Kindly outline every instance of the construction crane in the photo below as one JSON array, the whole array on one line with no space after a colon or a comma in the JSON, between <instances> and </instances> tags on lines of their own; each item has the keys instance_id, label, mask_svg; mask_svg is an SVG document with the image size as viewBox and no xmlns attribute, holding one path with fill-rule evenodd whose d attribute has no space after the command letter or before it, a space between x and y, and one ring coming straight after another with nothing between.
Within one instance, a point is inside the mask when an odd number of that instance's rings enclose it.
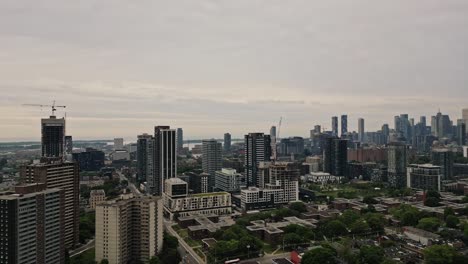
<instances>
[{"instance_id":1,"label":"construction crane","mask_svg":"<svg viewBox=\"0 0 468 264\"><path fill-rule=\"evenodd\" d=\"M55 99L52 104L52 105L33 104L23 104L23 106L29 106L42 107L40 108L45 107L51 107L52 112L52 116L55 116L55 111L57 111L57 108L66 108L66 106L62 105L55 105Z\"/></svg>"}]
</instances>

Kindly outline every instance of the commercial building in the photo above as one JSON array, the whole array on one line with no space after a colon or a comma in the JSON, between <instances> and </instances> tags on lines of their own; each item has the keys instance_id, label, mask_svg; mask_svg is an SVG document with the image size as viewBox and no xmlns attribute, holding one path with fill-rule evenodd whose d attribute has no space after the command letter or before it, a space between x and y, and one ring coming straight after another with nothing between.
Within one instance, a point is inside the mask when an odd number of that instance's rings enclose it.
<instances>
[{"instance_id":1,"label":"commercial building","mask_svg":"<svg viewBox=\"0 0 468 264\"><path fill-rule=\"evenodd\" d=\"M97 205L100 203L105 201L106 199L105 191L103 189L99 189L97 190L92 190L90 191L89 206L92 209L96 209L96 205Z\"/></svg>"},{"instance_id":2,"label":"commercial building","mask_svg":"<svg viewBox=\"0 0 468 264\"><path fill-rule=\"evenodd\" d=\"M446 137L447 138L452 138L453 134L452 123L448 115L444 115L440 112L439 112L435 115L437 116L432 116L431 121L431 131L433 135L439 138L439 140Z\"/></svg>"},{"instance_id":3,"label":"commercial building","mask_svg":"<svg viewBox=\"0 0 468 264\"><path fill-rule=\"evenodd\" d=\"M348 124L347 115L342 115L341 118L341 137L342 137L348 133Z\"/></svg>"},{"instance_id":4,"label":"commercial building","mask_svg":"<svg viewBox=\"0 0 468 264\"><path fill-rule=\"evenodd\" d=\"M125 264L133 261L146 263L151 257L155 256L162 250L163 242L163 209L161 197L146 197L113 200L104 202L97 205L96 210L96 238L95 247L96 261L101 262L104 258L113 264Z\"/></svg>"},{"instance_id":5,"label":"commercial building","mask_svg":"<svg viewBox=\"0 0 468 264\"><path fill-rule=\"evenodd\" d=\"M120 150L124 149L124 139L122 138L114 138L114 150Z\"/></svg>"},{"instance_id":6,"label":"commercial building","mask_svg":"<svg viewBox=\"0 0 468 264\"><path fill-rule=\"evenodd\" d=\"M219 192L195 194L188 195L188 190L187 183L178 178L170 178L165 181L165 191L163 195L164 213L172 220L176 214L179 217L184 217L192 215L206 215L215 214L220 215L231 214L232 210L231 203L231 195L226 192Z\"/></svg>"},{"instance_id":7,"label":"commercial building","mask_svg":"<svg viewBox=\"0 0 468 264\"><path fill-rule=\"evenodd\" d=\"M183 151L184 146L183 145L183 129L181 128L177 128L177 149L178 153L182 153Z\"/></svg>"},{"instance_id":8,"label":"commercial building","mask_svg":"<svg viewBox=\"0 0 468 264\"><path fill-rule=\"evenodd\" d=\"M210 178L212 178L209 174L205 173L189 172L185 175L189 177L187 183L189 184L189 188L191 191L191 193L206 193L210 191L209 188L209 182Z\"/></svg>"},{"instance_id":9,"label":"commercial building","mask_svg":"<svg viewBox=\"0 0 468 264\"><path fill-rule=\"evenodd\" d=\"M459 146L463 146L467 144L466 138L467 134L466 127L466 121L462 119L458 119L457 122L456 134L457 142Z\"/></svg>"},{"instance_id":10,"label":"commercial building","mask_svg":"<svg viewBox=\"0 0 468 264\"><path fill-rule=\"evenodd\" d=\"M154 174L154 139L152 135L146 134L139 135L137 141L137 178L139 183L145 182L148 178L152 178Z\"/></svg>"},{"instance_id":11,"label":"commercial building","mask_svg":"<svg viewBox=\"0 0 468 264\"><path fill-rule=\"evenodd\" d=\"M450 149L446 148L433 148L431 154L431 158L432 164L437 165L441 167L443 176L442 180L453 180L453 174L454 158L454 154Z\"/></svg>"},{"instance_id":12,"label":"commercial building","mask_svg":"<svg viewBox=\"0 0 468 264\"><path fill-rule=\"evenodd\" d=\"M73 151L73 141L72 136L65 136L65 153L69 155L71 155Z\"/></svg>"},{"instance_id":13,"label":"commercial building","mask_svg":"<svg viewBox=\"0 0 468 264\"><path fill-rule=\"evenodd\" d=\"M324 166L324 172L327 172L335 176L345 176L347 163L347 156L348 150L347 148L348 140L335 138L327 138L325 144L323 152Z\"/></svg>"},{"instance_id":14,"label":"commercial building","mask_svg":"<svg viewBox=\"0 0 468 264\"><path fill-rule=\"evenodd\" d=\"M358 121L358 133L359 137L358 141L362 143L365 142L365 122L363 118L359 118Z\"/></svg>"},{"instance_id":15,"label":"commercial building","mask_svg":"<svg viewBox=\"0 0 468 264\"><path fill-rule=\"evenodd\" d=\"M232 192L236 192L240 191L242 174L238 173L237 173L235 169L223 168L219 171L215 171L215 190L219 191Z\"/></svg>"},{"instance_id":16,"label":"commercial building","mask_svg":"<svg viewBox=\"0 0 468 264\"><path fill-rule=\"evenodd\" d=\"M388 165L387 176L389 185L394 188L402 188L406 186L407 170L407 162L408 158L407 151L408 153L407 147L404 143L400 142L391 142L388 146Z\"/></svg>"},{"instance_id":17,"label":"commercial building","mask_svg":"<svg viewBox=\"0 0 468 264\"><path fill-rule=\"evenodd\" d=\"M339 136L338 131L338 118L337 116L333 116L332 119L332 136L338 137Z\"/></svg>"},{"instance_id":18,"label":"commercial building","mask_svg":"<svg viewBox=\"0 0 468 264\"><path fill-rule=\"evenodd\" d=\"M250 187L246 189L242 189L240 194L241 206L242 211L258 210L274 208L286 203L282 199L284 192L279 186L267 184L266 188Z\"/></svg>"},{"instance_id":19,"label":"commercial building","mask_svg":"<svg viewBox=\"0 0 468 264\"><path fill-rule=\"evenodd\" d=\"M441 179L443 176L441 172L441 166L435 166L431 164L410 164L407 169L407 187L415 189L428 190L434 190L441 191Z\"/></svg>"},{"instance_id":20,"label":"commercial building","mask_svg":"<svg viewBox=\"0 0 468 264\"><path fill-rule=\"evenodd\" d=\"M42 157L51 158L61 158L64 156L65 126L65 118L56 118L56 116L50 116L49 118L41 119L41 133Z\"/></svg>"},{"instance_id":21,"label":"commercial building","mask_svg":"<svg viewBox=\"0 0 468 264\"><path fill-rule=\"evenodd\" d=\"M173 178L177 176L177 172L176 131L168 126L156 126L155 129L154 142L155 140L154 149L154 172L148 180L149 193L160 196L164 191L164 182L166 179Z\"/></svg>"},{"instance_id":22,"label":"commercial building","mask_svg":"<svg viewBox=\"0 0 468 264\"><path fill-rule=\"evenodd\" d=\"M250 133L247 135L245 135L245 173L247 182L247 186L259 186L258 171L258 166L260 162L270 161L272 153L271 144L271 139L269 135L265 135L262 133Z\"/></svg>"},{"instance_id":23,"label":"commercial building","mask_svg":"<svg viewBox=\"0 0 468 264\"><path fill-rule=\"evenodd\" d=\"M126 161L130 160L130 154L127 150L121 149L122 150L117 150L113 151L110 155L112 161L121 161L126 160Z\"/></svg>"},{"instance_id":24,"label":"commercial building","mask_svg":"<svg viewBox=\"0 0 468 264\"><path fill-rule=\"evenodd\" d=\"M225 133L224 136L224 150L225 152L229 152L231 149L231 134L229 133Z\"/></svg>"},{"instance_id":25,"label":"commercial building","mask_svg":"<svg viewBox=\"0 0 468 264\"><path fill-rule=\"evenodd\" d=\"M64 194L62 190L58 189L45 189L45 184L32 184L15 187L15 192L5 193L0 196L0 263L27 263L50 264L62 264L65 260L65 252L63 232L64 224L63 213L64 205Z\"/></svg>"},{"instance_id":26,"label":"commercial building","mask_svg":"<svg viewBox=\"0 0 468 264\"><path fill-rule=\"evenodd\" d=\"M78 243L79 235L79 168L77 163L57 161L49 161L46 163L41 163L23 166L20 170L20 181L24 183L40 183L45 184L45 188L49 189L54 188L62 189L64 192L64 241L66 248L73 248Z\"/></svg>"},{"instance_id":27,"label":"commercial building","mask_svg":"<svg viewBox=\"0 0 468 264\"><path fill-rule=\"evenodd\" d=\"M272 138L276 138L277 136L277 130L276 126L272 126L270 129L270 137Z\"/></svg>"},{"instance_id":28,"label":"commercial building","mask_svg":"<svg viewBox=\"0 0 468 264\"><path fill-rule=\"evenodd\" d=\"M290 138L285 138L281 139L281 141L279 145L279 151L280 155L299 155L304 153L304 139L301 137L292 137Z\"/></svg>"},{"instance_id":29,"label":"commercial building","mask_svg":"<svg viewBox=\"0 0 468 264\"><path fill-rule=\"evenodd\" d=\"M202 166L203 172L210 175L208 185L208 190L211 191L213 190L215 183L215 172L221 170L222 166L222 144L217 142L215 139L211 139L207 140L202 140Z\"/></svg>"},{"instance_id":30,"label":"commercial building","mask_svg":"<svg viewBox=\"0 0 468 264\"><path fill-rule=\"evenodd\" d=\"M86 148L86 150L82 152L74 153L72 154L73 158L73 161L77 162L81 171L98 171L105 166L104 161L105 163L105 155L102 151L91 148Z\"/></svg>"}]
</instances>

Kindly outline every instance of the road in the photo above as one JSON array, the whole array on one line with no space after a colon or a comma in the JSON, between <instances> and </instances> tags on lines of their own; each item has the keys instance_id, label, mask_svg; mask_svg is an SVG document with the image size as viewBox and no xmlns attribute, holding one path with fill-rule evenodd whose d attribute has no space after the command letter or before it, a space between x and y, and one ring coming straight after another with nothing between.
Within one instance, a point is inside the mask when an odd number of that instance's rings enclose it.
<instances>
[{"instance_id":1,"label":"road","mask_svg":"<svg viewBox=\"0 0 468 264\"><path fill-rule=\"evenodd\" d=\"M84 252L90 249L95 247L95 239L91 239L87 244L80 247L70 252L70 257L73 257L83 253Z\"/></svg>"},{"instance_id":2,"label":"road","mask_svg":"<svg viewBox=\"0 0 468 264\"><path fill-rule=\"evenodd\" d=\"M129 188L135 196L142 196L142 194L134 184L128 180L126 176L119 171L117 171L118 175L119 173L120 181L124 181L124 180L128 182L128 186Z\"/></svg>"}]
</instances>

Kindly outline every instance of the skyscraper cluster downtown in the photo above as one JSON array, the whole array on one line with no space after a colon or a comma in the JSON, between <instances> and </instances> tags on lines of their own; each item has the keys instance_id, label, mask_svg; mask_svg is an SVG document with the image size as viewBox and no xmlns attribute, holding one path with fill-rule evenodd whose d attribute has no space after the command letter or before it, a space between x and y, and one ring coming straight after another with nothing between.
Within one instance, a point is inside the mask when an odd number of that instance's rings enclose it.
<instances>
[{"instance_id":1,"label":"skyscraper cluster downtown","mask_svg":"<svg viewBox=\"0 0 468 264\"><path fill-rule=\"evenodd\" d=\"M323 130L321 125L314 126L308 138L297 136L280 138L281 125L270 127L270 134L252 131L239 140L226 133L222 139L184 140L184 129L161 125L155 126L153 132L138 135L135 143L125 143L123 138L115 138L113 146L101 145L101 149L87 147L77 152L71 135L65 133L66 120L53 115L41 120L41 142L40 159L20 167L17 185L0 195L0 263L66 263L71 255L75 256L87 250L93 250L96 262L122 263L147 262L153 259L181 258L184 263L217 263L218 259L235 262L250 257L251 252L261 259L264 251L258 244L282 245L284 251L287 236L285 227L291 224L322 231L320 225L343 214L345 210L351 208L361 213L370 208L357 197L341 199L348 194L339 191L336 198L324 187L343 188L344 184L372 184L394 190L409 189L422 192L424 198L427 191L460 191L468 193L468 184L464 177L468 172L468 166L459 162L468 158L467 135L468 109L462 109L462 117L455 122L450 117L439 112L430 117L430 125L422 115L417 122L407 114L395 115L393 127L384 123L379 131L366 131L364 118L357 118L357 132L349 130L347 114L331 117L331 131ZM270 212L268 218L249 222L245 227L250 239L247 249L238 248L230 253L219 254L216 239L223 239L219 232L236 226L236 218L249 219L250 214L260 214L264 211ZM80 207L84 215L91 212L95 217L92 239L83 241L80 236ZM373 212L384 212L389 215L391 204L403 204L405 200L392 200L374 195ZM179 250L165 248L164 232L179 239ZM274 215L282 208L295 208L302 203L300 211L288 216ZM448 202L444 205L464 214L457 203ZM411 200L410 204L424 211L427 204ZM287 247L297 254L300 247Z\"/></svg>"}]
</instances>

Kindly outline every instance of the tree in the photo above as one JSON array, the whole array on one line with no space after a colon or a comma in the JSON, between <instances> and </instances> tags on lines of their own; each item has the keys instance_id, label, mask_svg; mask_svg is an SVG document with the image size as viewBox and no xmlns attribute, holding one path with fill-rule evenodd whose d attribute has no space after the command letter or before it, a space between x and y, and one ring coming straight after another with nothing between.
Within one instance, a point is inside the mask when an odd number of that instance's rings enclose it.
<instances>
[{"instance_id":1,"label":"tree","mask_svg":"<svg viewBox=\"0 0 468 264\"><path fill-rule=\"evenodd\" d=\"M426 198L426 199L424 204L429 207L435 207L439 206L439 204L440 200L434 197L430 197Z\"/></svg>"},{"instance_id":2,"label":"tree","mask_svg":"<svg viewBox=\"0 0 468 264\"><path fill-rule=\"evenodd\" d=\"M450 207L446 207L444 210L444 219L448 219L446 218L450 215L455 215L455 214L454 210Z\"/></svg>"},{"instance_id":3,"label":"tree","mask_svg":"<svg viewBox=\"0 0 468 264\"><path fill-rule=\"evenodd\" d=\"M426 217L428 218L423 218L421 219L416 227L424 230L432 232L437 231L437 230L440 226L440 222L437 218L433 217Z\"/></svg>"},{"instance_id":4,"label":"tree","mask_svg":"<svg viewBox=\"0 0 468 264\"><path fill-rule=\"evenodd\" d=\"M109 261L106 259L102 259L100 263L101 264L109 264ZM150 260L150 264L160 264L158 263L151 263L151 262Z\"/></svg>"},{"instance_id":5,"label":"tree","mask_svg":"<svg viewBox=\"0 0 468 264\"><path fill-rule=\"evenodd\" d=\"M382 248L375 246L364 246L360 248L359 259L359 263L362 264L377 264L382 262L384 254L384 252Z\"/></svg>"},{"instance_id":6,"label":"tree","mask_svg":"<svg viewBox=\"0 0 468 264\"><path fill-rule=\"evenodd\" d=\"M423 250L424 258L426 264L450 264L455 263L454 260L455 260L457 255L458 255L456 251L453 247L446 245L434 245Z\"/></svg>"},{"instance_id":7,"label":"tree","mask_svg":"<svg viewBox=\"0 0 468 264\"><path fill-rule=\"evenodd\" d=\"M370 229L369 225L363 220L358 220L360 221L357 221L350 226L350 229L353 234L360 234L366 232Z\"/></svg>"},{"instance_id":8,"label":"tree","mask_svg":"<svg viewBox=\"0 0 468 264\"><path fill-rule=\"evenodd\" d=\"M345 224L347 226L349 226L355 222L359 219L360 219L360 215L356 211L348 209L349 210L345 210L341 216L340 215L339 220Z\"/></svg>"},{"instance_id":9,"label":"tree","mask_svg":"<svg viewBox=\"0 0 468 264\"><path fill-rule=\"evenodd\" d=\"M446 219L446 223L447 227L452 228L456 228L460 222L459 218L453 215L448 215Z\"/></svg>"},{"instance_id":10,"label":"tree","mask_svg":"<svg viewBox=\"0 0 468 264\"><path fill-rule=\"evenodd\" d=\"M418 221L419 221L418 212L408 211L406 212L404 212L400 220L403 226L413 226L417 225Z\"/></svg>"},{"instance_id":11,"label":"tree","mask_svg":"<svg viewBox=\"0 0 468 264\"><path fill-rule=\"evenodd\" d=\"M302 202L294 202L289 205L289 209L296 211L300 213L307 212L307 208L306 205Z\"/></svg>"},{"instance_id":12,"label":"tree","mask_svg":"<svg viewBox=\"0 0 468 264\"><path fill-rule=\"evenodd\" d=\"M292 246L292 247L305 243L305 239L299 235L295 233L289 233L285 235L284 235L283 239L285 248L286 247L288 247Z\"/></svg>"},{"instance_id":13,"label":"tree","mask_svg":"<svg viewBox=\"0 0 468 264\"><path fill-rule=\"evenodd\" d=\"M336 236L340 236L348 234L348 231L346 227L341 221L337 220L332 220L325 225L325 231L326 235L332 237Z\"/></svg>"},{"instance_id":14,"label":"tree","mask_svg":"<svg viewBox=\"0 0 468 264\"><path fill-rule=\"evenodd\" d=\"M366 196L365 198L364 196L363 202L367 204L377 204L377 200L372 196Z\"/></svg>"},{"instance_id":15,"label":"tree","mask_svg":"<svg viewBox=\"0 0 468 264\"><path fill-rule=\"evenodd\" d=\"M369 226L372 230L372 231L381 232L384 230L385 223L386 223L385 219L383 215L379 213L368 213L364 215L364 218Z\"/></svg>"},{"instance_id":16,"label":"tree","mask_svg":"<svg viewBox=\"0 0 468 264\"><path fill-rule=\"evenodd\" d=\"M318 263L323 264L334 264L339 263L336 259L336 253L331 249L323 247L319 247L321 248L316 248L309 251L305 253L301 261L301 264L314 264Z\"/></svg>"},{"instance_id":17,"label":"tree","mask_svg":"<svg viewBox=\"0 0 468 264\"><path fill-rule=\"evenodd\" d=\"M161 264L161 263L160 259L156 256L154 256L150 258L149 263L150 264Z\"/></svg>"}]
</instances>

